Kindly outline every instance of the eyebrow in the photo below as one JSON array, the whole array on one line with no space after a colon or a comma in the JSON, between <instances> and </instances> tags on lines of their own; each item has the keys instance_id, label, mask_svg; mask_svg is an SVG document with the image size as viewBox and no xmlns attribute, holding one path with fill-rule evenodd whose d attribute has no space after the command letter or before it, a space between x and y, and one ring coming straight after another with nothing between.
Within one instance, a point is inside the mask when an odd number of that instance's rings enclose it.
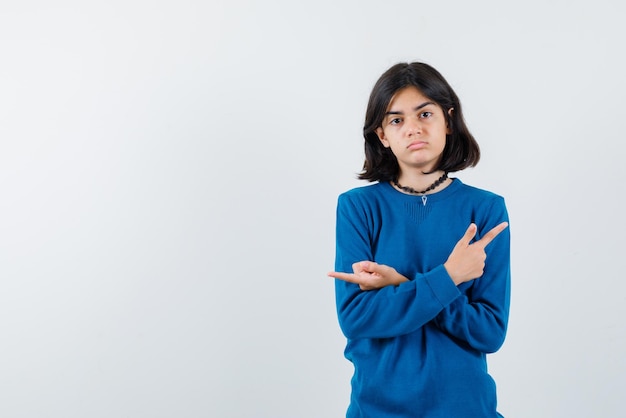
<instances>
[{"instance_id":1,"label":"eyebrow","mask_svg":"<svg viewBox=\"0 0 626 418\"><path fill-rule=\"evenodd\" d=\"M417 106L413 109L413 111L417 111L429 105L431 105L436 104L433 102L425 102ZM404 114L400 111L389 111L385 113L385 116L390 115L400 115Z\"/></svg>"}]
</instances>

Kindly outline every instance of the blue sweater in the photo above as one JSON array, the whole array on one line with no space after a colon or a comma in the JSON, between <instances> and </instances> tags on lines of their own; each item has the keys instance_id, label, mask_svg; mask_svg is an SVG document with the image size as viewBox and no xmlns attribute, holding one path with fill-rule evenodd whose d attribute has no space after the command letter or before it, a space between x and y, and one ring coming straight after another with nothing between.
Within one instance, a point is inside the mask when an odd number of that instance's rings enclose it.
<instances>
[{"instance_id":1,"label":"blue sweater","mask_svg":"<svg viewBox=\"0 0 626 418\"><path fill-rule=\"evenodd\" d=\"M447 188L423 198L397 192L389 183L378 183L350 190L339 197L337 211L335 271L352 272L352 264L365 259L389 265L411 280L398 286L389 286L373 291L361 291L359 286L336 279L336 301L340 327L348 340L344 356L354 364L351 400L347 414L349 418L421 417L426 418L493 418L502 416L496 412L496 387L487 370L486 353L496 352L504 342L508 322L510 291L510 238L508 227L486 247L487 258L483 276L455 287L443 264L472 221L478 226L477 238L508 218L504 199L490 192L465 185L456 178Z\"/></svg>"}]
</instances>

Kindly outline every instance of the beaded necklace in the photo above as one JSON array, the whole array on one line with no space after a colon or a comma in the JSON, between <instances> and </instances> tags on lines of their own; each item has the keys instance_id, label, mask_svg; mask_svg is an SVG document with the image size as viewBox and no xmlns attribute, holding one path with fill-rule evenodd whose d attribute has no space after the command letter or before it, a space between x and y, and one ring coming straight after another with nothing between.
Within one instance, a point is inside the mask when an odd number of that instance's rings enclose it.
<instances>
[{"instance_id":1,"label":"beaded necklace","mask_svg":"<svg viewBox=\"0 0 626 418\"><path fill-rule=\"evenodd\" d=\"M401 185L395 180L392 181L395 186L401 190L411 194L422 195L422 199L423 205L426 205L427 198L424 194L429 191L433 190L446 180L448 177L448 173L445 173L427 188L421 191L418 191L410 187Z\"/></svg>"}]
</instances>

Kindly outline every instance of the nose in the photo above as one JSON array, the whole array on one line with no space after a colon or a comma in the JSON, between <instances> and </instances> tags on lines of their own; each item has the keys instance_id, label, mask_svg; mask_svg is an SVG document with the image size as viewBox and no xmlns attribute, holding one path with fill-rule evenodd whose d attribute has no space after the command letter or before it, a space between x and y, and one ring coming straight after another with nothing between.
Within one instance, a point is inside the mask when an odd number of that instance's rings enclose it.
<instances>
[{"instance_id":1,"label":"nose","mask_svg":"<svg viewBox=\"0 0 626 418\"><path fill-rule=\"evenodd\" d=\"M419 120L415 118L408 118L405 124L407 131L408 136L421 134L421 124Z\"/></svg>"}]
</instances>

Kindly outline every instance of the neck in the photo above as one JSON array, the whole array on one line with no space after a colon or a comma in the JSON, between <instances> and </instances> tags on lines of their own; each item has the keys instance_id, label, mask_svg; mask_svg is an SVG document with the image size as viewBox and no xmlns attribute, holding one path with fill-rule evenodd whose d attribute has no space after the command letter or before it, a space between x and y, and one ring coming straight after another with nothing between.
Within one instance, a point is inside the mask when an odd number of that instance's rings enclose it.
<instances>
[{"instance_id":1,"label":"neck","mask_svg":"<svg viewBox=\"0 0 626 418\"><path fill-rule=\"evenodd\" d=\"M406 193L413 194L427 194L434 193L446 187L450 182L445 172L439 170L435 172L427 174L421 173L402 173L396 181L392 182L396 188Z\"/></svg>"}]
</instances>

